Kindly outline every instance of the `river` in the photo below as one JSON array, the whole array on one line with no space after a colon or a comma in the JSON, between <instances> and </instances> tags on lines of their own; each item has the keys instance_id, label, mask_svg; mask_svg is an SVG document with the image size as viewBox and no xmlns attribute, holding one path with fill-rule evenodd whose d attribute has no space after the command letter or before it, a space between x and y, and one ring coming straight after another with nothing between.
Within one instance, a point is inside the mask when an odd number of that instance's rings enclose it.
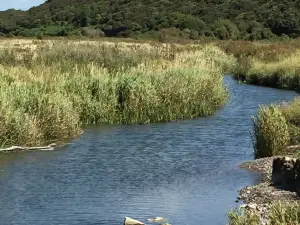
<instances>
[{"instance_id":1,"label":"river","mask_svg":"<svg viewBox=\"0 0 300 225\"><path fill-rule=\"evenodd\" d=\"M157 124L124 126L91 126L85 129L85 133L65 146L54 151L42 152L26 152L0 155L0 225L121 225L126 215L143 221L147 218L157 216L167 217L169 222L175 225L225 225L227 221L227 212L238 205L235 202L239 189L258 182L258 175L238 168L239 164L253 158L253 152L250 135L251 125L251 116L256 115L259 104L267 104L290 100L297 95L293 92L247 85L239 85L229 77L225 77L225 81L229 88L231 94L229 102L213 116L206 118Z\"/></svg>"}]
</instances>

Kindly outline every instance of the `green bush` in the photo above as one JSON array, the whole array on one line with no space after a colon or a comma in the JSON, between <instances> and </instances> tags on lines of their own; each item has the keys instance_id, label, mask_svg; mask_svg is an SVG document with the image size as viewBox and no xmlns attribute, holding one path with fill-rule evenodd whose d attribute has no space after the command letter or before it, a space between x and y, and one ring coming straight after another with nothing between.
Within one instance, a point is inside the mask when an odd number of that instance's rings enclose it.
<instances>
[{"instance_id":1,"label":"green bush","mask_svg":"<svg viewBox=\"0 0 300 225\"><path fill-rule=\"evenodd\" d=\"M258 113L257 117L253 119L253 138L254 152L255 158L259 158L268 157L280 154L284 152L289 143L290 139L287 122L284 116L283 116L279 107L271 105L272 106L261 106Z\"/></svg>"}]
</instances>

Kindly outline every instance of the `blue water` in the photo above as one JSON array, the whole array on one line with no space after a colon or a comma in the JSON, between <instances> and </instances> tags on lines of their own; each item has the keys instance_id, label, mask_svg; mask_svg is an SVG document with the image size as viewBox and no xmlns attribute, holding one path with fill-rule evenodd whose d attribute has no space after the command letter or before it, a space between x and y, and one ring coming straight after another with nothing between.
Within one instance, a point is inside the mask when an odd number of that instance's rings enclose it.
<instances>
[{"instance_id":1,"label":"blue water","mask_svg":"<svg viewBox=\"0 0 300 225\"><path fill-rule=\"evenodd\" d=\"M227 211L236 206L237 191L245 186L258 183L258 176L238 168L239 164L254 157L250 139L251 117L257 113L258 105L291 100L296 94L292 92L246 85L239 85L227 76L225 81L231 91L231 97L227 105L214 116L207 118L158 124L126 126L107 126L89 127L81 137L72 141L66 146L51 152L31 152L7 154L0 155L0 225L121 225L125 216L131 217L144 221L149 217L158 216L167 217L169 222L175 225L224 225L227 221Z\"/></svg>"}]
</instances>

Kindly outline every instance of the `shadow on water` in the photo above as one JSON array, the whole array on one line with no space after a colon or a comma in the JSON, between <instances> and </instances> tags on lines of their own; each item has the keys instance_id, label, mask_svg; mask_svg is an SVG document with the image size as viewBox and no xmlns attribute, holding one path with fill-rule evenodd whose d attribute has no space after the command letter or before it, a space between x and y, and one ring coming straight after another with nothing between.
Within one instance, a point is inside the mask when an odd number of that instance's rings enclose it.
<instances>
[{"instance_id":1,"label":"shadow on water","mask_svg":"<svg viewBox=\"0 0 300 225\"><path fill-rule=\"evenodd\" d=\"M250 136L251 117L257 113L258 105L290 100L297 95L292 92L238 84L227 76L225 80L231 93L229 102L213 116L201 119L179 121L162 124L123 126L89 126L83 135L62 149L51 152L37 152L0 155L0 202L0 217L1 225L97 225L121 225L124 217L128 216L145 221L147 217L160 216L167 217L172 224L185 225L209 224L213 225L226 224L228 210L236 206L237 190L257 182L259 177L236 167L242 162L253 158Z\"/></svg>"}]
</instances>

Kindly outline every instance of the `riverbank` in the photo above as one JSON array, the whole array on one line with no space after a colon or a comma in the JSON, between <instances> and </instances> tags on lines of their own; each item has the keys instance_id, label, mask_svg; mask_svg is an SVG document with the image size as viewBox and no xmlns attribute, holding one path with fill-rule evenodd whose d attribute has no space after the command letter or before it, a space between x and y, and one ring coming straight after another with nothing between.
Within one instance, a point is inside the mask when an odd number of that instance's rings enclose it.
<instances>
[{"instance_id":1,"label":"riverbank","mask_svg":"<svg viewBox=\"0 0 300 225\"><path fill-rule=\"evenodd\" d=\"M239 191L238 200L244 202L241 206L241 211L231 212L229 215L231 225L245 224L250 225L264 225L273 224L280 225L285 224L287 225L291 223L284 223L291 218L292 214L298 213L298 208L288 211L286 205L298 207L298 201L300 200L300 196L294 191L277 186L276 186L272 180L273 160L282 157L280 156L273 157L267 157L246 162L240 165L240 169L245 169L251 172L258 173L260 174L260 183L252 186L247 186ZM294 224L299 224L297 217Z\"/></svg>"},{"instance_id":2,"label":"riverbank","mask_svg":"<svg viewBox=\"0 0 300 225\"><path fill-rule=\"evenodd\" d=\"M259 173L261 177L260 182L258 185L251 186L243 188L239 193L239 199L243 201L247 204L255 203L260 205L269 204L273 201L288 200L296 200L300 199L295 192L287 191L274 186L271 180L272 176L272 168L273 160L279 156L271 157L263 158L247 162L240 165L240 168L245 169L251 172Z\"/></svg>"},{"instance_id":3,"label":"riverbank","mask_svg":"<svg viewBox=\"0 0 300 225\"><path fill-rule=\"evenodd\" d=\"M230 99L226 105L214 115L206 118L187 120L181 120L169 123L155 123L144 125L94 125L85 127L84 132L81 137L68 141L67 145L54 151L32 151L0 155L0 181L2 189L0 195L4 205L11 205L0 210L5 225L12 223L23 225L32 224L59 225L63 223L107 224L118 225L125 215L140 220L147 217L160 216L168 217L171 224L205 224L218 225L227 223L227 214L229 209L236 207L237 190L257 180L257 176L236 167L236 163L248 160L252 157L251 139L249 133L249 129L251 125L251 116L256 114L258 105L292 100L296 95L292 92L247 85L240 85L227 75L224 80L230 92ZM40 210L26 210L29 203L35 208L43 206ZM19 204L14 204L14 199L19 199ZM55 201L49 200L50 195ZM16 216L11 217L12 213ZM104 202L108 204L99 204Z\"/></svg>"},{"instance_id":4,"label":"riverbank","mask_svg":"<svg viewBox=\"0 0 300 225\"><path fill-rule=\"evenodd\" d=\"M291 145L299 145L300 141L299 137L300 127L300 102L299 98L295 98L292 102L285 102L275 105L264 105L259 108L258 115L253 118L252 140L254 149L254 157L256 160L242 164L241 167L250 171L259 173L261 176L261 182L257 185L246 187L240 190L238 199L242 200L246 204L242 205L247 210L243 213L239 212L230 213L231 225L250 224L256 225L259 224L291 224L283 222L282 218L286 217L290 218L298 209L298 202L299 198L296 193L280 188L274 186L271 180L272 170L272 163L275 156L281 155L285 156L289 155L293 156L298 155L297 148L287 148ZM232 72L235 79L243 83L282 89L292 90L298 92L300 90L299 85L300 69L299 64L300 40L292 40L278 43L267 42L263 43L253 42L229 42L220 44L221 48L226 52L232 54L236 57L238 63ZM281 206L286 202L293 207Z\"/></svg>"}]
</instances>

